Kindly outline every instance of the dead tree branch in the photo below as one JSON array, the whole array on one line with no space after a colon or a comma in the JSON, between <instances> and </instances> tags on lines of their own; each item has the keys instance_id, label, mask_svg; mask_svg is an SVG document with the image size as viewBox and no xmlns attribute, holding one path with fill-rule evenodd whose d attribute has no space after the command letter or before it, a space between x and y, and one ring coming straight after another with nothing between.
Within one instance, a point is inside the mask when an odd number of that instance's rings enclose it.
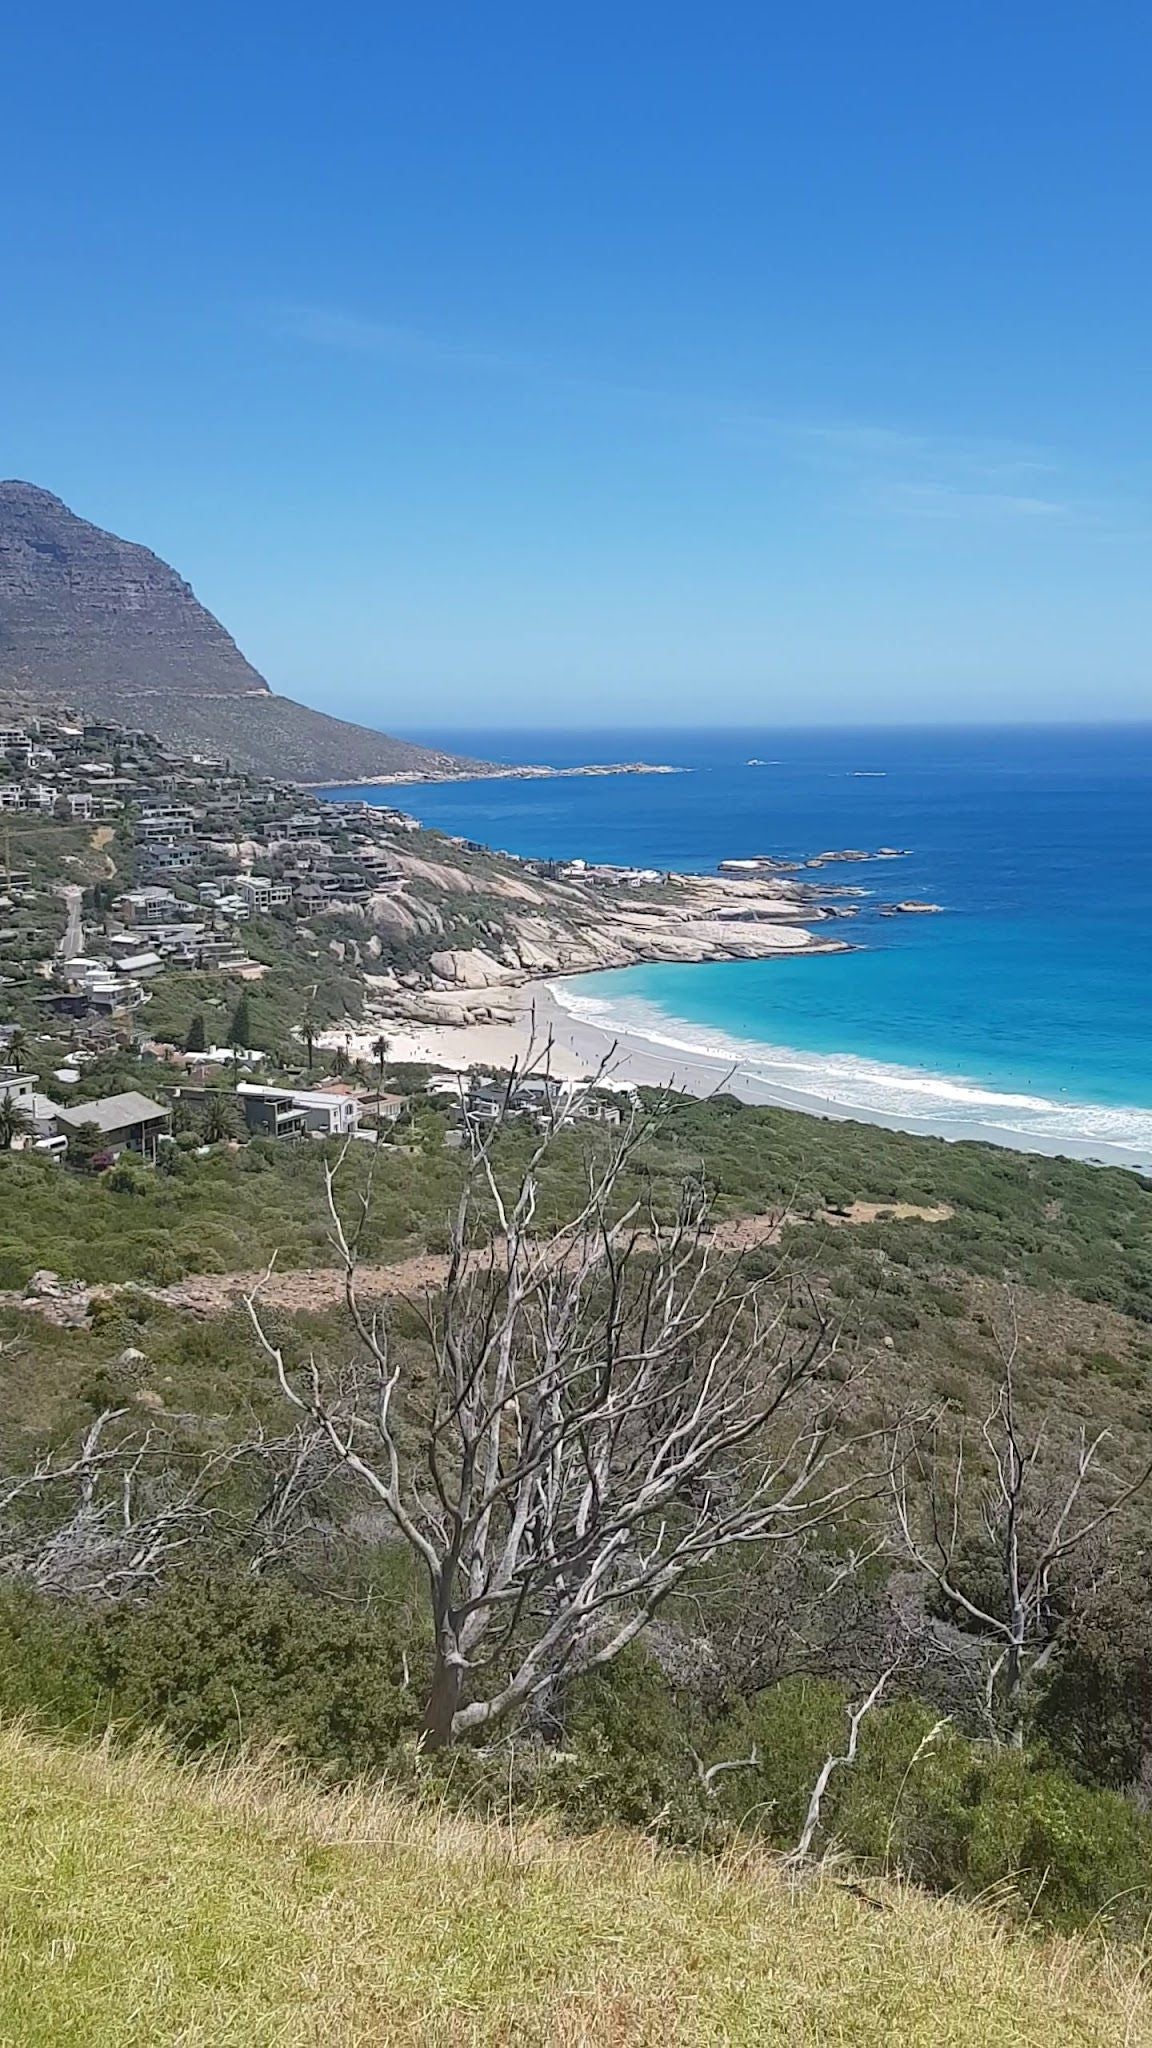
<instances>
[{"instance_id":1,"label":"dead tree branch","mask_svg":"<svg viewBox=\"0 0 1152 2048\"><path fill-rule=\"evenodd\" d=\"M288 1400L325 1439L333 1460L379 1502L426 1574L437 1655L423 1731L433 1747L504 1721L542 1700L563 1680L611 1663L676 1591L727 1549L801 1541L887 1477L877 1433L852 1431L854 1373L818 1297L794 1278L749 1281L714 1248L704 1201L689 1189L675 1217L661 1216L627 1170L648 1124L637 1112L588 1160L586 1186L565 1226L546 1238L538 1232L540 1175L563 1126L546 1118L525 1168L508 1179L496 1127L476 1143L455 1220L443 1290L418 1305L424 1345L418 1360L395 1342L383 1315L367 1310L357 1288L358 1244L370 1209L365 1195L346 1226L338 1198L342 1160L328 1172L327 1206L356 1351L344 1365L310 1355L291 1364L262 1322L258 1287L247 1301L252 1324Z\"/></svg>"},{"instance_id":2,"label":"dead tree branch","mask_svg":"<svg viewBox=\"0 0 1152 2048\"><path fill-rule=\"evenodd\" d=\"M1053 1657L1060 1635L1054 1608L1054 1578L1060 1568L1109 1525L1152 1476L1150 1462L1127 1484L1112 1482L1100 1462L1110 1432L1080 1433L1078 1445L1057 1489L1053 1492L1046 1423L1027 1435L1020 1422L1016 1383L1020 1336L1014 1301L1010 1302L1008 1336L997 1338L1002 1368L995 1399L979 1430L986 1455L986 1473L970 1473L962 1420L940 1416L927 1449L897 1433L889 1478L900 1540L909 1557L995 1650L985 1664L983 1695L989 1731L1022 1745L1027 1691ZM989 1547L999 1584L993 1599L975 1571L964 1546L977 1528ZM1085 1497L1090 1480L1107 1492L1092 1505Z\"/></svg>"},{"instance_id":3,"label":"dead tree branch","mask_svg":"<svg viewBox=\"0 0 1152 2048\"><path fill-rule=\"evenodd\" d=\"M843 1753L828 1755L814 1784L801 1834L790 1859L794 1864L802 1864L808 1860L819 1823L823 1801L832 1777L837 1770L851 1767L856 1759L861 1727L867 1716L878 1704L897 1667L892 1664L881 1674L864 1700L850 1711L848 1741Z\"/></svg>"},{"instance_id":4,"label":"dead tree branch","mask_svg":"<svg viewBox=\"0 0 1152 2048\"><path fill-rule=\"evenodd\" d=\"M252 1568L261 1569L295 1537L321 1483L330 1476L330 1460L318 1456L321 1440L317 1430L299 1427L283 1440L270 1440L260 1432L215 1451L179 1449L153 1429L116 1433L128 1410L110 1408L97 1416L71 1455L44 1454L25 1472L0 1477L0 1580L19 1581L43 1593L109 1602L132 1598L154 1589L209 1536L245 1555Z\"/></svg>"}]
</instances>

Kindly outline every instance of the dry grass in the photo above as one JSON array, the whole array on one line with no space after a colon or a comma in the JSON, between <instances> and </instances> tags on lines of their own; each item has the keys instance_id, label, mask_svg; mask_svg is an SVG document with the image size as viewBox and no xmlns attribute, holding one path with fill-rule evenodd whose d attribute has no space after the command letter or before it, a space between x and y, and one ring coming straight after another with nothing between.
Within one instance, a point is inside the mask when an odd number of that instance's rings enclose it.
<instances>
[{"instance_id":1,"label":"dry grass","mask_svg":"<svg viewBox=\"0 0 1152 2048\"><path fill-rule=\"evenodd\" d=\"M4 1911L0 1959L0 2042L18 2048L271 2048L271 2044L388 2044L388 2048L546 2048L788 2044L787 2048L1041 2048L1152 2043L1152 2000L1135 1957L1078 1941L1041 1943L1003 1929L991 1915L886 1885L871 1904L830 1879L795 1887L761 1854L715 1862L665 1854L635 1840L607 1834L579 1843L422 1813L368 1792L325 1797L262 1767L180 1771L146 1751L127 1756L52 1746L18 1730L0 1734Z\"/></svg>"}]
</instances>

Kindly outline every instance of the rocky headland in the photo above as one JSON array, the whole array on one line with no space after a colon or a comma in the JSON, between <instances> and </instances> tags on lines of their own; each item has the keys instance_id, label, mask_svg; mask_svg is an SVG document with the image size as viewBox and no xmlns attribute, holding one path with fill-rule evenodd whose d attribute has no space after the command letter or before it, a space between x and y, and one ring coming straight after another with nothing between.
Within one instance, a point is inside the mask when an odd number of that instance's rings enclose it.
<instances>
[{"instance_id":1,"label":"rocky headland","mask_svg":"<svg viewBox=\"0 0 1152 2048\"><path fill-rule=\"evenodd\" d=\"M184 579L155 553L79 517L56 495L29 482L0 480L0 695L46 707L62 703L152 734L179 751L228 758L235 766L281 779L339 780L400 774L414 779L483 771L487 764L424 748L319 712L275 693Z\"/></svg>"},{"instance_id":2,"label":"rocky headland","mask_svg":"<svg viewBox=\"0 0 1152 2048\"><path fill-rule=\"evenodd\" d=\"M538 872L538 865L487 852L468 855L432 835L421 835L419 849L398 849L395 862L402 879L368 906L369 935L361 950L373 1030L418 1025L449 1027L506 1024L522 1017L533 985L568 976L646 964L749 960L847 951L849 942L833 929L837 920L855 913L845 891L825 890L784 877L743 878L676 875L629 877L626 871L590 868L558 876ZM405 932L421 947L422 958L407 969L383 964Z\"/></svg>"}]
</instances>

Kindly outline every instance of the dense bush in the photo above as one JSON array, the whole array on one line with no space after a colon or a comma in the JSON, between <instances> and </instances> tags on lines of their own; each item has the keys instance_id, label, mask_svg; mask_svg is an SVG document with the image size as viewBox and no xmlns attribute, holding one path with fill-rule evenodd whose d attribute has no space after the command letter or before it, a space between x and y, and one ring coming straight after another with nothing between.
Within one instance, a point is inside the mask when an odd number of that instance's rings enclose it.
<instances>
[{"instance_id":1,"label":"dense bush","mask_svg":"<svg viewBox=\"0 0 1152 2048\"><path fill-rule=\"evenodd\" d=\"M639 1651L571 1691L559 1720L488 1749L464 1748L418 1762L413 1748L427 1658L401 1600L345 1604L302 1591L285 1580L222 1574L183 1579L139 1609L93 1613L9 1592L0 1601L0 1715L26 1714L78 1733L159 1726L182 1747L193 1751L277 1740L330 1777L379 1770L424 1793L483 1809L548 1808L578 1829L622 1822L682 1843L721 1842L749 1829L785 1851L795 1846L820 1764L844 1748L847 1696L828 1681L791 1678L750 1701L709 1708ZM816 1848L840 1850L859 1871L898 1868L934 1889L977 1894L999 1889L1046 1923L1071 1928L1101 1916L1126 1929L1140 1929L1152 1908L1152 1824L1115 1793L1083 1785L1058 1767L1015 1751L990 1751L941 1726L914 1700L897 1700L865 1721L857 1765L832 1775ZM740 1765L705 1785L707 1768L720 1761Z\"/></svg>"},{"instance_id":2,"label":"dense bush","mask_svg":"<svg viewBox=\"0 0 1152 2048\"><path fill-rule=\"evenodd\" d=\"M418 1644L406 1650L385 1608L346 1605L302 1592L284 1581L227 1574L178 1580L143 1607L93 1611L8 1595L0 1605L0 1713L32 1712L58 1726L160 1727L182 1747L195 1751L243 1742L285 1741L302 1759L350 1774L380 1765L417 1720L424 1661Z\"/></svg>"},{"instance_id":3,"label":"dense bush","mask_svg":"<svg viewBox=\"0 0 1152 2048\"><path fill-rule=\"evenodd\" d=\"M1033 1715L1036 1732L1056 1760L1083 1780L1122 1789L1136 1786L1146 1801L1152 1782L1152 1575L1146 1562L1142 1568L1130 1567L1121 1582L1108 1584L1073 1615Z\"/></svg>"},{"instance_id":4,"label":"dense bush","mask_svg":"<svg viewBox=\"0 0 1152 2048\"><path fill-rule=\"evenodd\" d=\"M354 1773L379 1763L416 1721L423 1661L417 1648L410 1657L411 1683L405 1684L404 1648L394 1624L380 1608L364 1609L301 1593L283 1581L228 1577L180 1580L142 1611L114 1612L101 1622L99 1648L100 1672L116 1719L160 1724L183 1745L199 1750L236 1739L259 1742L284 1737L303 1758Z\"/></svg>"}]
</instances>

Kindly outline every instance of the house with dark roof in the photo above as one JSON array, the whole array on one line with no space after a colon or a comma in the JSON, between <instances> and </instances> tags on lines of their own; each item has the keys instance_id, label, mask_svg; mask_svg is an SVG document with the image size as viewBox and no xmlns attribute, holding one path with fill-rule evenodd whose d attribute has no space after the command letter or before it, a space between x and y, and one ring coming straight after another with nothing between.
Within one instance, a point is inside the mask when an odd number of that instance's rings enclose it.
<instances>
[{"instance_id":1,"label":"house with dark roof","mask_svg":"<svg viewBox=\"0 0 1152 2048\"><path fill-rule=\"evenodd\" d=\"M159 1140L169 1132L171 1118L169 1110L136 1090L56 1109L57 1129L65 1136L93 1123L101 1133L103 1148L115 1156L125 1149L139 1153L148 1163L155 1164Z\"/></svg>"}]
</instances>

